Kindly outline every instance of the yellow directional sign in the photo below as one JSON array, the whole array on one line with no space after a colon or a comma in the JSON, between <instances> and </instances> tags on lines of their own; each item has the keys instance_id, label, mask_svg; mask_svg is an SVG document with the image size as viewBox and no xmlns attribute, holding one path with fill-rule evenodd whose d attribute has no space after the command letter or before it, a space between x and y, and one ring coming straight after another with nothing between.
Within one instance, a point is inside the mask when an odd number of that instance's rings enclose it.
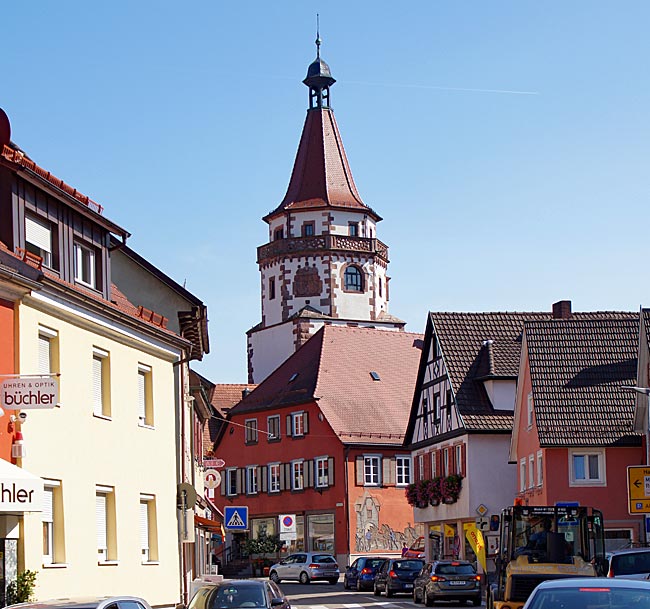
<instances>
[{"instance_id":1,"label":"yellow directional sign","mask_svg":"<svg viewBox=\"0 0 650 609\"><path fill-rule=\"evenodd\" d=\"M650 466L628 466L627 470L628 474L627 484L628 488L629 514L637 514L650 513Z\"/></svg>"}]
</instances>

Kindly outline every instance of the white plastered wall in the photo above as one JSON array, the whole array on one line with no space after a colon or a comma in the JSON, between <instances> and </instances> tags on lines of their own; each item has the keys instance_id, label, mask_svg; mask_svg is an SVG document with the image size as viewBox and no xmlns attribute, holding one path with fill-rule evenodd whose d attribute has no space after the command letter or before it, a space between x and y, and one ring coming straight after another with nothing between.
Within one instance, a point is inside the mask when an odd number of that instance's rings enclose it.
<instances>
[{"instance_id":1,"label":"white plastered wall","mask_svg":"<svg viewBox=\"0 0 650 609\"><path fill-rule=\"evenodd\" d=\"M51 567L43 566L43 534L41 513L25 514L23 537L25 568L38 571L36 594L40 599L73 595L132 594L144 597L151 604L173 604L180 599L178 540L176 510L175 394L173 361L179 358L179 353L138 333L84 311L80 311L42 295L20 306L20 373L27 374L37 371L39 323L58 332L60 371L60 408L29 412L23 431L27 454L22 465L37 476L62 481L65 562ZM113 487L116 506L117 562L111 565L97 565L96 485ZM93 417L92 366L93 346L109 353L111 419ZM158 551L158 563L144 565L141 561L139 508L141 494L155 496ZM148 428L138 426L138 363L151 366L154 425Z\"/></svg>"},{"instance_id":2,"label":"white plastered wall","mask_svg":"<svg viewBox=\"0 0 650 609\"><path fill-rule=\"evenodd\" d=\"M295 348L293 323L285 323L258 331L248 336L248 344L249 354L252 350L251 363L254 383L260 383L294 352Z\"/></svg>"}]
</instances>

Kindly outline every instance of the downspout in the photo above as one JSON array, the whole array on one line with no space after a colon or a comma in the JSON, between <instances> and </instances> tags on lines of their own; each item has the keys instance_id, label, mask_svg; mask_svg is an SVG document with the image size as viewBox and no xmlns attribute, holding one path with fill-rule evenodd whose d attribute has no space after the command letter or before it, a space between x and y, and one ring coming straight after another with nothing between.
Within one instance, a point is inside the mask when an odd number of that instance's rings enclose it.
<instances>
[{"instance_id":1,"label":"downspout","mask_svg":"<svg viewBox=\"0 0 650 609\"><path fill-rule=\"evenodd\" d=\"M345 446L344 453L344 460L345 474L344 478L345 488L345 511L346 533L346 541L347 559L348 565L350 562L351 553L350 542L350 523L349 508L350 504L349 493L349 485L348 478L349 474L348 470L349 456L349 446Z\"/></svg>"}]
</instances>

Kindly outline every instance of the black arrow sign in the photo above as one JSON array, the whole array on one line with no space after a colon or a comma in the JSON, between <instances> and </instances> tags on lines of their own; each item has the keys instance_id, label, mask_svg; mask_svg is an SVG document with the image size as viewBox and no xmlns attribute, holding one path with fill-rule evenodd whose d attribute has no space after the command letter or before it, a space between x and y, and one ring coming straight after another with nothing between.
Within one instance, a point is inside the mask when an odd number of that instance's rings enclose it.
<instances>
[{"instance_id":1,"label":"black arrow sign","mask_svg":"<svg viewBox=\"0 0 650 609\"><path fill-rule=\"evenodd\" d=\"M633 482L633 485L638 488L641 486L641 482L638 480L637 480Z\"/></svg>"}]
</instances>

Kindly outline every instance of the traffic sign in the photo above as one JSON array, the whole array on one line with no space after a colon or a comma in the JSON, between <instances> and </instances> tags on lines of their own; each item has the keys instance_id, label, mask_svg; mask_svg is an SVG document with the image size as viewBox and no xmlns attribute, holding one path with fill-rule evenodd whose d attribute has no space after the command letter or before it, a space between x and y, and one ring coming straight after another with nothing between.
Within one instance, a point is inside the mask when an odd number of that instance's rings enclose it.
<instances>
[{"instance_id":1,"label":"traffic sign","mask_svg":"<svg viewBox=\"0 0 650 609\"><path fill-rule=\"evenodd\" d=\"M489 528L489 519L486 517L479 517L474 520L476 521L475 522L476 528L482 531L487 531Z\"/></svg>"},{"instance_id":2,"label":"traffic sign","mask_svg":"<svg viewBox=\"0 0 650 609\"><path fill-rule=\"evenodd\" d=\"M641 514L650 513L650 466L627 466L627 473L628 501L629 503L628 510L630 514Z\"/></svg>"},{"instance_id":3,"label":"traffic sign","mask_svg":"<svg viewBox=\"0 0 650 609\"><path fill-rule=\"evenodd\" d=\"M208 469L221 468L225 466L225 462L224 460L219 458L220 459L204 459L203 461L203 465L205 469Z\"/></svg>"},{"instance_id":4,"label":"traffic sign","mask_svg":"<svg viewBox=\"0 0 650 609\"><path fill-rule=\"evenodd\" d=\"M221 483L221 476L218 471L213 469L209 469L204 472L204 484L206 488L212 490L218 487Z\"/></svg>"},{"instance_id":5,"label":"traffic sign","mask_svg":"<svg viewBox=\"0 0 650 609\"><path fill-rule=\"evenodd\" d=\"M224 509L224 525L225 529L233 531L248 531L248 506L226 506Z\"/></svg>"}]
</instances>

